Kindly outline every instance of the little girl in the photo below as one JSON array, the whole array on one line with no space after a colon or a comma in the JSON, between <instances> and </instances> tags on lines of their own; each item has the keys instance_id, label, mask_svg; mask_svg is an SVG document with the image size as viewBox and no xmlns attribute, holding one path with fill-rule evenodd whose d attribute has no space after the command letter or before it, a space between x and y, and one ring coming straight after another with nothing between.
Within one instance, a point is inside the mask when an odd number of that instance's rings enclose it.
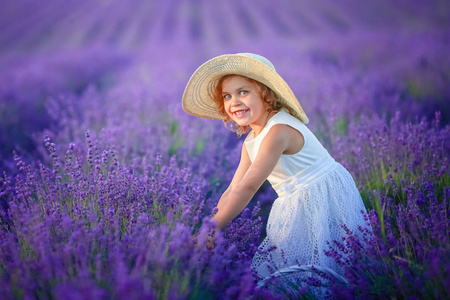
<instances>
[{"instance_id":1,"label":"little girl","mask_svg":"<svg viewBox=\"0 0 450 300\"><path fill-rule=\"evenodd\" d=\"M351 175L333 159L309 129L304 125L308 123L308 118L288 85L277 72L270 61L259 55L247 53L218 56L208 61L194 72L187 85L182 100L183 108L187 113L201 117L222 120L233 125L239 136L251 129L244 142L239 165L229 186L221 197L217 205L218 210L213 220L217 222L217 228L222 229L244 209L263 182L267 179L279 196L272 205L267 224L267 235L253 259L251 267L260 279L268 278L273 273L281 273L295 269L307 269L313 266L338 276L341 271L330 257L325 256L324 250L330 250L327 241L340 240L346 235L341 225L345 224L350 230L357 231L358 225L364 226L363 214L365 208Z\"/></svg>"}]
</instances>

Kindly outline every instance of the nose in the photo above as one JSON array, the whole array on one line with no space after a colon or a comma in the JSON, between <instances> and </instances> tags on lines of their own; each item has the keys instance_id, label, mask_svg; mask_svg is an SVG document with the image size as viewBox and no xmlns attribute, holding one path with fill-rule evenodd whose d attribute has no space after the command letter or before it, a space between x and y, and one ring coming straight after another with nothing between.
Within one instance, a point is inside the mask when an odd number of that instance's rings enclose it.
<instances>
[{"instance_id":1,"label":"nose","mask_svg":"<svg viewBox=\"0 0 450 300\"><path fill-rule=\"evenodd\" d=\"M240 101L239 96L232 96L231 102L232 106L239 106L241 102Z\"/></svg>"}]
</instances>

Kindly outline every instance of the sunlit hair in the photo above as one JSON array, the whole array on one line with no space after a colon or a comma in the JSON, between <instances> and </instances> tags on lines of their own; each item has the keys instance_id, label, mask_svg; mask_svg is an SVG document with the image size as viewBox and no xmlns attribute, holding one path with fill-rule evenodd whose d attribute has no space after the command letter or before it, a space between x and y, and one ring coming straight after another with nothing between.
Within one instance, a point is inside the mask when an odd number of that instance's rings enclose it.
<instances>
[{"instance_id":1,"label":"sunlit hair","mask_svg":"<svg viewBox=\"0 0 450 300\"><path fill-rule=\"evenodd\" d=\"M227 128L235 132L239 136L244 134L249 130L248 126L241 126L234 122L228 115L225 111L224 105L223 94L222 96L223 83L226 79L234 76L238 76L242 77L248 81L256 84L261 98L268 112L276 111L280 111L282 108L286 108L293 115L292 109L284 104L278 95L265 85L262 83L253 79L244 76L231 74L220 78L214 90L213 97L218 109L219 114L225 117L224 123Z\"/></svg>"}]
</instances>

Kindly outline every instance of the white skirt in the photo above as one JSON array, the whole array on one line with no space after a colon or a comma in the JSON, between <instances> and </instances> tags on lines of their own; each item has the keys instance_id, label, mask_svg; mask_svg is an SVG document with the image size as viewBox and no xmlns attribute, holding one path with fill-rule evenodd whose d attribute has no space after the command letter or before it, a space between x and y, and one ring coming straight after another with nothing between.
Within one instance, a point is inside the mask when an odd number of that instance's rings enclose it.
<instances>
[{"instance_id":1,"label":"white skirt","mask_svg":"<svg viewBox=\"0 0 450 300\"><path fill-rule=\"evenodd\" d=\"M287 180L281 184L274 187L279 196L274 202L269 215L267 226L267 236L263 241L253 259L251 268L260 281L269 278L272 274L290 267L301 266L315 266L342 276L342 271L332 259L325 255L324 251L329 249L328 240L331 244L333 240L341 241L345 234L342 224L354 232L358 232L358 226L365 226L363 214L366 210L358 190L352 177L348 171L329 156L319 162Z\"/></svg>"}]
</instances>

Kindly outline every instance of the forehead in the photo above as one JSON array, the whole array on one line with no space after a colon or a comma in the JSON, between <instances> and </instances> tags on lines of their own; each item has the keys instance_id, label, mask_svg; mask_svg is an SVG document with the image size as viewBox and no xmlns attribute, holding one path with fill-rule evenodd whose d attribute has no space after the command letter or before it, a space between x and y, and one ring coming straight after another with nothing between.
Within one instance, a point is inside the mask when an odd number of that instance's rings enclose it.
<instances>
[{"instance_id":1,"label":"forehead","mask_svg":"<svg viewBox=\"0 0 450 300\"><path fill-rule=\"evenodd\" d=\"M243 86L256 86L256 84L252 81L244 77L236 75L232 75L234 76L229 76L224 79L222 83L222 90L237 88L239 88Z\"/></svg>"}]
</instances>

